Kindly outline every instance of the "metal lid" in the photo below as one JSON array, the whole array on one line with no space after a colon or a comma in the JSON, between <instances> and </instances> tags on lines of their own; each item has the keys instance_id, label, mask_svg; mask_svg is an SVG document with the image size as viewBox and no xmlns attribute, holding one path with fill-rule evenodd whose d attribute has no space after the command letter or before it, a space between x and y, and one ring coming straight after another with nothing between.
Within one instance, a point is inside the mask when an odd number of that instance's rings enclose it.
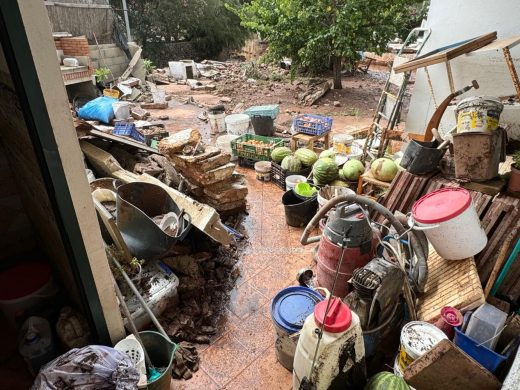
<instances>
[{"instance_id":1,"label":"metal lid","mask_svg":"<svg viewBox=\"0 0 520 390\"><path fill-rule=\"evenodd\" d=\"M469 192L462 188L456 188L448 187L427 194L414 203L412 210L413 218L418 222L426 224L433 224L447 221L463 213L471 204L472 199Z\"/></svg>"},{"instance_id":2,"label":"metal lid","mask_svg":"<svg viewBox=\"0 0 520 390\"><path fill-rule=\"evenodd\" d=\"M350 327L352 320L352 314L350 308L337 297L332 297L332 299L326 319L325 317L325 313L327 306L328 300L325 300L317 304L314 310L314 317L316 324L320 327L324 322L324 330L333 333L339 333L345 331Z\"/></svg>"},{"instance_id":3,"label":"metal lid","mask_svg":"<svg viewBox=\"0 0 520 390\"><path fill-rule=\"evenodd\" d=\"M295 333L301 330L304 322L307 317L312 314L317 303L324 299L318 292L307 287L297 286L293 286L284 289L277 294L273 299L271 307L271 316L276 325L285 331L290 334Z\"/></svg>"}]
</instances>

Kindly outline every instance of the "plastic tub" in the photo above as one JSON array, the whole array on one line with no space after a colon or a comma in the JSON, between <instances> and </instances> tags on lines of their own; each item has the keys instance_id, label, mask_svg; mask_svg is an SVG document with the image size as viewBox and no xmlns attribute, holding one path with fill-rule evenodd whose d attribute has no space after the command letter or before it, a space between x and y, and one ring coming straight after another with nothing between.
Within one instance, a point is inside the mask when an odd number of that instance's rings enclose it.
<instances>
[{"instance_id":1,"label":"plastic tub","mask_svg":"<svg viewBox=\"0 0 520 390\"><path fill-rule=\"evenodd\" d=\"M462 100L457 106L457 133L472 132L490 132L496 130L498 127L501 113L503 109L503 105L496 97L482 96L483 97L475 96Z\"/></svg>"},{"instance_id":2,"label":"plastic tub","mask_svg":"<svg viewBox=\"0 0 520 390\"><path fill-rule=\"evenodd\" d=\"M318 208L316 197L304 201L298 198L291 189L284 194L282 198L282 204L284 205L286 222L289 226L296 227L305 227L316 213Z\"/></svg>"},{"instance_id":3,"label":"plastic tub","mask_svg":"<svg viewBox=\"0 0 520 390\"><path fill-rule=\"evenodd\" d=\"M222 133L226 132L226 122L225 120L226 116L225 112L213 112L209 111L208 114L208 118L211 129L211 134L215 134Z\"/></svg>"},{"instance_id":4,"label":"plastic tub","mask_svg":"<svg viewBox=\"0 0 520 390\"><path fill-rule=\"evenodd\" d=\"M233 114L225 117L226 127L228 134L235 135L241 135L246 134L249 127L250 121L250 117L245 114Z\"/></svg>"},{"instance_id":5,"label":"plastic tub","mask_svg":"<svg viewBox=\"0 0 520 390\"><path fill-rule=\"evenodd\" d=\"M274 119L266 116L251 116L251 123L253 127L255 134L265 136L272 136L274 133Z\"/></svg>"},{"instance_id":6,"label":"plastic tub","mask_svg":"<svg viewBox=\"0 0 520 390\"><path fill-rule=\"evenodd\" d=\"M424 230L427 238L441 257L447 260L461 260L475 255L484 249L487 243L487 237L473 204L469 193L466 189L448 187L427 194L414 203L412 210L412 219L416 230Z\"/></svg>"},{"instance_id":7,"label":"plastic tub","mask_svg":"<svg viewBox=\"0 0 520 390\"><path fill-rule=\"evenodd\" d=\"M125 120L129 118L130 116L130 106L128 102L117 101L119 102L115 102L112 104L113 112L114 110L115 119L120 120Z\"/></svg>"},{"instance_id":8,"label":"plastic tub","mask_svg":"<svg viewBox=\"0 0 520 390\"><path fill-rule=\"evenodd\" d=\"M335 152L336 153L341 154L348 155L351 153L352 145L354 138L352 135L344 134L337 134L333 136L333 148Z\"/></svg>"},{"instance_id":9,"label":"plastic tub","mask_svg":"<svg viewBox=\"0 0 520 390\"><path fill-rule=\"evenodd\" d=\"M304 176L300 175L290 175L285 179L286 187L287 190L293 190L296 185L297 184L301 182L306 182L307 180L308 179Z\"/></svg>"},{"instance_id":10,"label":"plastic tub","mask_svg":"<svg viewBox=\"0 0 520 390\"><path fill-rule=\"evenodd\" d=\"M271 163L268 161L259 161L254 164L254 166L257 180L262 181L266 181L264 182L270 181L271 169Z\"/></svg>"},{"instance_id":11,"label":"plastic tub","mask_svg":"<svg viewBox=\"0 0 520 390\"><path fill-rule=\"evenodd\" d=\"M465 334L464 335L458 326L455 331L454 343L467 354L492 373L494 373L502 362L506 360L507 357L499 354L482 345Z\"/></svg>"},{"instance_id":12,"label":"plastic tub","mask_svg":"<svg viewBox=\"0 0 520 390\"><path fill-rule=\"evenodd\" d=\"M169 390L171 382L171 372L177 345L173 343L161 334L153 331L138 332L142 340L144 349L147 351L151 362L154 367L165 368L161 375L156 379L148 383L147 390Z\"/></svg>"},{"instance_id":13,"label":"plastic tub","mask_svg":"<svg viewBox=\"0 0 520 390\"><path fill-rule=\"evenodd\" d=\"M292 372L294 356L298 340L298 332L302 329L304 321L309 315L313 313L315 305L324 299L319 293L309 288L300 286L291 286L280 291L273 299L271 305L271 318L275 327L277 337L275 345L277 360L287 369Z\"/></svg>"},{"instance_id":14,"label":"plastic tub","mask_svg":"<svg viewBox=\"0 0 520 390\"><path fill-rule=\"evenodd\" d=\"M465 332L467 336L484 346L492 350L494 350L498 340L499 336L502 331L507 318L507 313L506 313L487 303L484 303L473 313L470 319Z\"/></svg>"},{"instance_id":15,"label":"plastic tub","mask_svg":"<svg viewBox=\"0 0 520 390\"><path fill-rule=\"evenodd\" d=\"M230 154L231 156L231 161L235 161L238 157L233 155L231 146L231 142L239 137L238 135L231 135L227 134L229 135L225 135L219 136L216 140L216 146L222 150Z\"/></svg>"}]
</instances>

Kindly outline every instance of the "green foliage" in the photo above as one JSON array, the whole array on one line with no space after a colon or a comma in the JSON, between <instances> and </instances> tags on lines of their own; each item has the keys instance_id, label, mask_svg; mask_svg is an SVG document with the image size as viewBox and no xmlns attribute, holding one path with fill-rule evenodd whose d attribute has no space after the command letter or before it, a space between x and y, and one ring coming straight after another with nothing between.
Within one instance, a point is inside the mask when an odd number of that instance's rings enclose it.
<instances>
[{"instance_id":1,"label":"green foliage","mask_svg":"<svg viewBox=\"0 0 520 390\"><path fill-rule=\"evenodd\" d=\"M152 60L148 59L144 59L143 61L145 69L147 73L152 73L156 68L157 67L153 64Z\"/></svg>"},{"instance_id":2,"label":"green foliage","mask_svg":"<svg viewBox=\"0 0 520 390\"><path fill-rule=\"evenodd\" d=\"M513 158L513 162L516 168L519 169L520 169L520 149L514 152L512 158Z\"/></svg>"},{"instance_id":3,"label":"green foliage","mask_svg":"<svg viewBox=\"0 0 520 390\"><path fill-rule=\"evenodd\" d=\"M101 67L96 69L94 74L96 79L96 82L101 83L102 83L108 79L110 72L110 70L109 69L105 67Z\"/></svg>"},{"instance_id":4,"label":"green foliage","mask_svg":"<svg viewBox=\"0 0 520 390\"><path fill-rule=\"evenodd\" d=\"M343 58L347 64L352 64L359 59L359 51L369 51L380 53L385 51L387 43L397 35L408 21L411 8L421 2L417 0L253 0L234 10L242 19L242 24L253 31L259 32L269 43L269 56L274 59L290 57L294 65L318 71L329 67L333 58Z\"/></svg>"}]
</instances>

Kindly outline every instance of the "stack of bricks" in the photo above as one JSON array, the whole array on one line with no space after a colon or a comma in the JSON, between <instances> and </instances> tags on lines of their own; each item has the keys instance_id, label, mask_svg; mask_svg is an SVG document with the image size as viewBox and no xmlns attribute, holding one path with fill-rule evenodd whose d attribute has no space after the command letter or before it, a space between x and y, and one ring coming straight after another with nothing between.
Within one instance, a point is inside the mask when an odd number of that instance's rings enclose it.
<instances>
[{"instance_id":1,"label":"stack of bricks","mask_svg":"<svg viewBox=\"0 0 520 390\"><path fill-rule=\"evenodd\" d=\"M64 37L55 39L55 45L57 50L63 50L64 56L70 56L74 57L79 56L89 56L89 46L88 41L85 36L81 36L77 37Z\"/></svg>"}]
</instances>

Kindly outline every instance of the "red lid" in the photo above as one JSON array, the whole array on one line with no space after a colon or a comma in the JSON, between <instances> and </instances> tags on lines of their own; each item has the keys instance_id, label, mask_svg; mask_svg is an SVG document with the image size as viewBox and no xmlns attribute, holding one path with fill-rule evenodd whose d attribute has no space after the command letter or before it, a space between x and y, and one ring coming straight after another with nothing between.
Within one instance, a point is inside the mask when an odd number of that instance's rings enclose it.
<instances>
[{"instance_id":1,"label":"red lid","mask_svg":"<svg viewBox=\"0 0 520 390\"><path fill-rule=\"evenodd\" d=\"M414 203L412 210L413 218L418 222L428 224L443 222L451 219L463 213L471 204L472 199L468 191L462 188L452 188L448 187L427 194Z\"/></svg>"},{"instance_id":2,"label":"red lid","mask_svg":"<svg viewBox=\"0 0 520 390\"><path fill-rule=\"evenodd\" d=\"M0 273L0 300L12 300L24 297L33 293L39 290L50 280L51 272L49 265L45 263L37 262L27 262L18 264L1 272Z\"/></svg>"},{"instance_id":3,"label":"red lid","mask_svg":"<svg viewBox=\"0 0 520 390\"><path fill-rule=\"evenodd\" d=\"M342 302L340 298L336 297L333 297L327 315L327 317L324 322L325 312L327 307L328 299L320 302L315 306L314 313L314 318L317 325L320 326L325 322L324 330L333 333L339 333L347 330L350 326L352 318L351 312L348 306Z\"/></svg>"},{"instance_id":4,"label":"red lid","mask_svg":"<svg viewBox=\"0 0 520 390\"><path fill-rule=\"evenodd\" d=\"M446 323L452 326L458 326L462 325L463 319L463 317L461 313L458 309L451 307L443 307L441 310L441 314L442 318L446 321Z\"/></svg>"}]
</instances>

